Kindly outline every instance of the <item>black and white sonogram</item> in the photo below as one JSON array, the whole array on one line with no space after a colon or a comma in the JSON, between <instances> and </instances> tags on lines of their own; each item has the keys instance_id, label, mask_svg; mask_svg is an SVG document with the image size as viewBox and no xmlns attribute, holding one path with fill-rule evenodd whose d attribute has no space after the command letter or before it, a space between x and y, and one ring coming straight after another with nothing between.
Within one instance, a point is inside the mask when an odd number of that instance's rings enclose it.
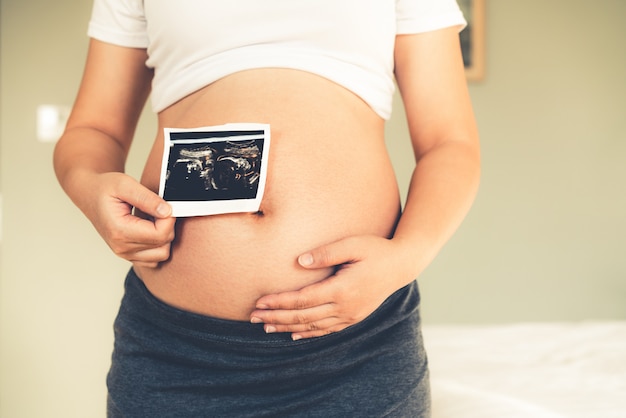
<instances>
[{"instance_id":1,"label":"black and white sonogram","mask_svg":"<svg viewBox=\"0 0 626 418\"><path fill-rule=\"evenodd\" d=\"M231 124L190 129L165 128L163 164L161 172L160 195L172 205L174 217L199 216L240 212L255 212L259 210L265 186L270 139L269 124Z\"/></svg>"}]
</instances>

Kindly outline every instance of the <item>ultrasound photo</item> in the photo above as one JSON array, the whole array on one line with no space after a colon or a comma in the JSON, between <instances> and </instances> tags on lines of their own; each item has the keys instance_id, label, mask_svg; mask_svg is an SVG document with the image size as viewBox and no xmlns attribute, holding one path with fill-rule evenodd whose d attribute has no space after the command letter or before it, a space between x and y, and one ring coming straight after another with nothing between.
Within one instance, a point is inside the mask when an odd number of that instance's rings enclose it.
<instances>
[{"instance_id":1,"label":"ultrasound photo","mask_svg":"<svg viewBox=\"0 0 626 418\"><path fill-rule=\"evenodd\" d=\"M229 124L225 125L190 129L165 129L164 154L161 176L160 195L172 205L175 217L200 216L225 213L258 211L265 185L270 134L269 126L264 124Z\"/></svg>"}]
</instances>

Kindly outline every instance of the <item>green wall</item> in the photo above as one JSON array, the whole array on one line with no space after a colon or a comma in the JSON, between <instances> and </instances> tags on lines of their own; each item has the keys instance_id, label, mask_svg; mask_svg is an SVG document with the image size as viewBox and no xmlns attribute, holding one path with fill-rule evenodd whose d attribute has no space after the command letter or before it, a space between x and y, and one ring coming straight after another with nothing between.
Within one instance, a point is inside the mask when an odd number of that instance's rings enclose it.
<instances>
[{"instance_id":1,"label":"green wall","mask_svg":"<svg viewBox=\"0 0 626 418\"><path fill-rule=\"evenodd\" d=\"M470 85L483 143L483 180L476 204L456 236L421 278L425 323L493 323L532 321L626 320L626 36L626 3L622 0L492 0L487 5L487 73L484 82ZM1 0L0 190L3 197L2 239L0 249L0 416L14 418L49 417L76 418L104 417L105 392L104 379L112 346L112 323L119 301L126 263L115 258L56 183L51 165L52 144L36 142L35 114L38 104L71 105L79 82L87 44L85 35L90 1ZM400 103L388 126L389 145L402 187L406 189L412 162ZM154 133L155 117L146 111L129 164L129 171L137 176Z\"/></svg>"}]
</instances>

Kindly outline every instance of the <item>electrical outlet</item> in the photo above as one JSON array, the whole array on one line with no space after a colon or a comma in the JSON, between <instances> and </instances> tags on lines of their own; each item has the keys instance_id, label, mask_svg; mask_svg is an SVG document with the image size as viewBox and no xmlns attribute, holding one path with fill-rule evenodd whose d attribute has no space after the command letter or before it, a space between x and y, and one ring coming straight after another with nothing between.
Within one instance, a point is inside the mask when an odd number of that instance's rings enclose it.
<instances>
[{"instance_id":1,"label":"electrical outlet","mask_svg":"<svg viewBox=\"0 0 626 418\"><path fill-rule=\"evenodd\" d=\"M41 142L56 142L62 135L66 125L71 109L69 106L44 104L37 107L37 139Z\"/></svg>"}]
</instances>

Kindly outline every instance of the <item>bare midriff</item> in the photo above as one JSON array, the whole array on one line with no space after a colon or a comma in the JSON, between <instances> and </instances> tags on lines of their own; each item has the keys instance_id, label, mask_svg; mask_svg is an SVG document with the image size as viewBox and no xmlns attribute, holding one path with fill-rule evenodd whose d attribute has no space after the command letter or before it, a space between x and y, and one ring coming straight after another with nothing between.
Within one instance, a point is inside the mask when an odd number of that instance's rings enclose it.
<instances>
[{"instance_id":1,"label":"bare midriff","mask_svg":"<svg viewBox=\"0 0 626 418\"><path fill-rule=\"evenodd\" d=\"M318 246L349 236L364 235L391 237L399 215L399 196L393 169L387 153L384 138L384 121L356 95L331 81L303 71L276 69L260 69L236 73L213 83L174 104L159 114L159 131L142 176L142 183L154 191L158 190L163 144L162 128L192 128L238 122L267 123L271 128L271 144L265 193L258 213L240 213L178 219L170 259L155 269L135 267L138 274L155 297L177 308L214 317L233 320L248 320L257 300L267 294L296 290L332 275L332 269L306 270L296 262L299 255Z\"/></svg>"}]
</instances>

